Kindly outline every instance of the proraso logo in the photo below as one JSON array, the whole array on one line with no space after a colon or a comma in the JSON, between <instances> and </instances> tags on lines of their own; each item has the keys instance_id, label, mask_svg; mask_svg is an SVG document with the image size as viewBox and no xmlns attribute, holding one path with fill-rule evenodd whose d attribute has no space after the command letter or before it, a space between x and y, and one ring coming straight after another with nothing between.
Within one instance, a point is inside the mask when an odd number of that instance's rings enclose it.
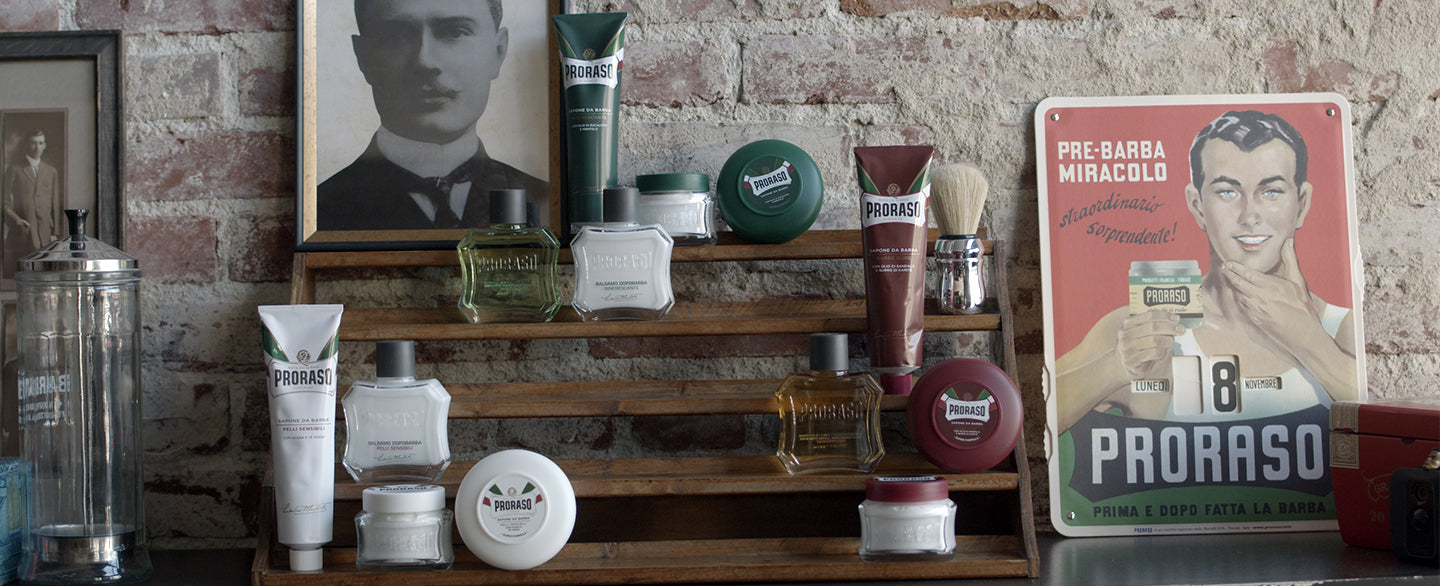
<instances>
[{"instance_id":1,"label":"proraso logo","mask_svg":"<svg viewBox=\"0 0 1440 586\"><path fill-rule=\"evenodd\" d=\"M1190 305L1190 288L1182 286L1180 287L1145 287L1143 291L1143 303L1148 307L1162 305Z\"/></svg>"},{"instance_id":2,"label":"proraso logo","mask_svg":"<svg viewBox=\"0 0 1440 586\"><path fill-rule=\"evenodd\" d=\"M996 401L988 392L984 393L980 399L973 401L964 401L953 395L951 390L944 398L945 408L945 418L949 421L968 420L982 422L988 422L990 418L990 408Z\"/></svg>"},{"instance_id":3,"label":"proraso logo","mask_svg":"<svg viewBox=\"0 0 1440 586\"><path fill-rule=\"evenodd\" d=\"M482 505L491 507L494 512L517 511L529 511L534 509L535 504L541 502L542 497L535 485L527 482L523 488L518 491L513 487L509 488L508 493L500 488L498 484L493 484L488 487L482 501Z\"/></svg>"},{"instance_id":4,"label":"proraso logo","mask_svg":"<svg viewBox=\"0 0 1440 586\"><path fill-rule=\"evenodd\" d=\"M623 50L615 55L586 59L561 58L562 74L567 88L576 85L604 85L611 88L618 86L619 74L623 60ZM586 55L589 56L591 52L587 50Z\"/></svg>"},{"instance_id":5,"label":"proraso logo","mask_svg":"<svg viewBox=\"0 0 1440 586\"><path fill-rule=\"evenodd\" d=\"M534 537L545 525L548 514L546 499L542 490L533 482L518 474L505 474L491 482L482 492L481 506L478 513L482 529L490 536L500 542L510 544L522 543Z\"/></svg>"},{"instance_id":6,"label":"proraso logo","mask_svg":"<svg viewBox=\"0 0 1440 586\"><path fill-rule=\"evenodd\" d=\"M925 191L897 196L886 196L867 193L862 195L862 224L866 227L879 224L894 223L906 223L924 226L926 219L925 202L928 195L928 187Z\"/></svg>"},{"instance_id":7,"label":"proraso logo","mask_svg":"<svg viewBox=\"0 0 1440 586\"><path fill-rule=\"evenodd\" d=\"M756 196L761 196L772 190L789 186L794 182L794 167L789 161L782 161L781 165L772 172L757 176L745 175L741 178L745 186Z\"/></svg>"}]
</instances>

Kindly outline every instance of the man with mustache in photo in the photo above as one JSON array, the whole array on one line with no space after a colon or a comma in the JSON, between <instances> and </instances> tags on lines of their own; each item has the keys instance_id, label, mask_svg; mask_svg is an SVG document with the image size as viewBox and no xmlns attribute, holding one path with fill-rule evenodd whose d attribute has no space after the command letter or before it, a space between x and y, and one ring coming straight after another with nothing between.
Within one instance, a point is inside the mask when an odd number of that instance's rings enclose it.
<instances>
[{"instance_id":1,"label":"man with mustache in photo","mask_svg":"<svg viewBox=\"0 0 1440 586\"><path fill-rule=\"evenodd\" d=\"M1064 431L1093 409L1149 420L1184 421L1234 420L1267 417L1358 398L1354 311L1329 303L1310 291L1296 258L1294 238L1310 210L1314 188L1307 180L1308 153L1302 136L1281 116L1255 111L1230 111L1211 122L1196 136L1190 152L1191 182L1184 195L1188 210L1209 242L1209 269L1199 284L1204 322L1191 330L1171 311L1147 311L1132 315L1128 307L1117 308L1100 319L1078 346L1056 359L1059 385L1067 391L1057 397L1057 430ZM1239 356L1234 382L1253 381L1259 389L1249 393L1237 388L1232 413L1180 411L1175 393L1191 389L1172 388L1164 392L1133 392L1131 381L1173 380L1173 356L1214 357Z\"/></svg>"},{"instance_id":2,"label":"man with mustache in photo","mask_svg":"<svg viewBox=\"0 0 1440 586\"><path fill-rule=\"evenodd\" d=\"M320 230L378 230L467 228L488 226L489 190L518 187L526 191L528 220L533 225L548 202L548 183L489 157L474 129L488 102L492 81L498 76L508 50L509 33L502 23L501 0L355 0L354 7L359 33L351 38L359 68L370 87L381 123L365 151L353 163L322 182L317 189L317 223Z\"/></svg>"}]
</instances>

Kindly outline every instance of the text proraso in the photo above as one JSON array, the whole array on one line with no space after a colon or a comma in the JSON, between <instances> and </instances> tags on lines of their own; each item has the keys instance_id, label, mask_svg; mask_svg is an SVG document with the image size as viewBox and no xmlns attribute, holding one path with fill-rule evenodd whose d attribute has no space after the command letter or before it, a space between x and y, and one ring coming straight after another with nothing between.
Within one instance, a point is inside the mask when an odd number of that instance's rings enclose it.
<instances>
[{"instance_id":1,"label":"text proraso","mask_svg":"<svg viewBox=\"0 0 1440 586\"><path fill-rule=\"evenodd\" d=\"M534 499L530 498L522 499L491 499L492 507L495 512L518 511L529 511L534 509Z\"/></svg>"},{"instance_id":2,"label":"text proraso","mask_svg":"<svg viewBox=\"0 0 1440 586\"><path fill-rule=\"evenodd\" d=\"M273 382L275 386L327 385L333 384L334 378L334 369L322 367L321 368L291 369L275 368L273 375Z\"/></svg>"},{"instance_id":3,"label":"text proraso","mask_svg":"<svg viewBox=\"0 0 1440 586\"><path fill-rule=\"evenodd\" d=\"M623 59L623 51L616 55L602 57L592 60L561 58L562 77L566 88L577 85L604 85L611 88L617 87L619 80L619 73Z\"/></svg>"},{"instance_id":4,"label":"text proraso","mask_svg":"<svg viewBox=\"0 0 1440 586\"><path fill-rule=\"evenodd\" d=\"M1097 484L1120 482L1133 485L1178 484L1201 484L1211 482L1259 482L1282 483L1293 479L1316 480L1324 477L1326 467L1324 430L1317 424L1303 424L1295 427L1274 424L1260 426L1234 425L1224 430L1217 426L1168 426L1155 430L1149 427L1107 428L1091 428L1091 481Z\"/></svg>"},{"instance_id":5,"label":"text proraso","mask_svg":"<svg viewBox=\"0 0 1440 586\"><path fill-rule=\"evenodd\" d=\"M862 225L866 227L889 223L905 223L923 226L926 222L926 201L928 197L928 186L923 192L894 196L885 196L867 193L862 195Z\"/></svg>"}]
</instances>

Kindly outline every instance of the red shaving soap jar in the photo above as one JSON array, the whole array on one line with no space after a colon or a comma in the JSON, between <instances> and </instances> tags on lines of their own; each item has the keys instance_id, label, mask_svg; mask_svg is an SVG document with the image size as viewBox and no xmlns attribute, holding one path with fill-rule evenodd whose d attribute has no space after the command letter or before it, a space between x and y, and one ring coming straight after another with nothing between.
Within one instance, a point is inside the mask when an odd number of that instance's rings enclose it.
<instances>
[{"instance_id":1,"label":"red shaving soap jar","mask_svg":"<svg viewBox=\"0 0 1440 586\"><path fill-rule=\"evenodd\" d=\"M988 361L972 358L953 358L932 367L920 377L910 397L907 410L907 427L917 448L929 461L948 472L967 473L988 470L1001 462L1014 451L1023 424L1023 409L1018 388L1004 371Z\"/></svg>"}]
</instances>

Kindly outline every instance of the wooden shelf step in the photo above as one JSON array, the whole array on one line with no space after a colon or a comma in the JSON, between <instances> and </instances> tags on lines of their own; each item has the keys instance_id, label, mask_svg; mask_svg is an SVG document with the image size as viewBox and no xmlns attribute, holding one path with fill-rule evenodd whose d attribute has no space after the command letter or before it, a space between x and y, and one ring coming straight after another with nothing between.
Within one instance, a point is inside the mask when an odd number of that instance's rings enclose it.
<instances>
[{"instance_id":1,"label":"wooden shelf step","mask_svg":"<svg viewBox=\"0 0 1440 586\"><path fill-rule=\"evenodd\" d=\"M818 332L841 332L854 333L866 331L865 300L814 300L755 302L677 303L665 319L657 321L636 321L582 322L571 307L563 307L551 323L493 324L470 324L457 308L346 308L339 331L340 339L348 341L376 341L399 338L417 340L561 339L670 336L808 334ZM954 331L994 331L1000 328L1000 314L946 315L927 310L924 327L927 332Z\"/></svg>"},{"instance_id":2,"label":"wooden shelf step","mask_svg":"<svg viewBox=\"0 0 1440 586\"><path fill-rule=\"evenodd\" d=\"M659 496L693 496L749 494L782 494L852 492L863 495L867 474L845 473L790 475L775 456L754 456L647 458L559 460L555 461L568 476L578 498L613 498ZM916 453L887 454L876 471L876 475L938 475L948 480L951 491L991 491L1014 490L1018 487L1018 474L1010 469L967 474L944 473ZM343 469L337 465L335 495L336 500L359 500L364 489L375 485L355 483ZM475 461L453 462L439 482L452 499Z\"/></svg>"},{"instance_id":3,"label":"wooden shelf step","mask_svg":"<svg viewBox=\"0 0 1440 586\"><path fill-rule=\"evenodd\" d=\"M452 398L448 419L639 416L739 414L776 414L779 408L773 392L782 384L782 379L749 379L744 380L670 381L604 381L497 383L448 383L444 385ZM908 395L885 395L881 402L882 412L904 411L908 404ZM343 409L337 407L337 416L343 419Z\"/></svg>"},{"instance_id":4,"label":"wooden shelf step","mask_svg":"<svg viewBox=\"0 0 1440 586\"><path fill-rule=\"evenodd\" d=\"M327 584L366 585L388 585L398 583L441 585L479 584L500 585L573 584L577 585L746 582L892 580L903 574L906 579L946 579L988 577L1026 577L1029 565L1018 539L1010 535L957 535L957 553L951 561L864 563L858 557L859 538L802 538L578 543L567 544L556 557L536 568L522 571L501 571L479 561L459 543L455 544L456 560L452 569L446 572L392 573L357 571L354 548L326 548L324 572L302 574L275 567L257 573L257 584L278 586Z\"/></svg>"},{"instance_id":5,"label":"wooden shelf step","mask_svg":"<svg viewBox=\"0 0 1440 586\"><path fill-rule=\"evenodd\" d=\"M730 232L721 232L717 245L703 246L675 246L672 253L672 261L677 262L739 261L765 261L861 258L863 254L860 232L855 230L811 230L782 245L749 243ZM305 253L307 268L314 270L358 268L407 267L435 267L458 266L458 256L454 250L422 250L418 251L381 251L315 252ZM932 254L939 231L931 229L927 235L927 254ZM561 250L561 263L568 264L573 262L569 249ZM986 254L993 254L994 241L985 240Z\"/></svg>"}]
</instances>

